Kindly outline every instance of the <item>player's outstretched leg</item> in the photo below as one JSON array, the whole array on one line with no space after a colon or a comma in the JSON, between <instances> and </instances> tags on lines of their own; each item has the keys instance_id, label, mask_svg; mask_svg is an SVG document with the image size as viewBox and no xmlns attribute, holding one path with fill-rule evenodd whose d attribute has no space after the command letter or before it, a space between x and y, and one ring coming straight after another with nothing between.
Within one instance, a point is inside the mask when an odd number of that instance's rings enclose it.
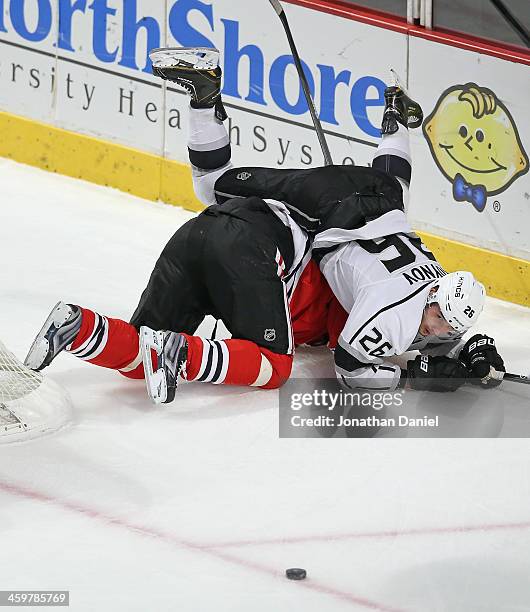
<instances>
[{"instance_id":1,"label":"player's outstretched leg","mask_svg":"<svg viewBox=\"0 0 530 612\"><path fill-rule=\"evenodd\" d=\"M189 334L154 330L143 325L140 329L140 348L143 364L142 372L145 376L148 395L154 403L168 403L173 401L179 380L218 384L258 387L264 389L274 389L280 387L290 376L293 358L292 354L279 354L260 346L253 342L241 339L210 340Z\"/></svg>"},{"instance_id":2,"label":"player's outstretched leg","mask_svg":"<svg viewBox=\"0 0 530 612\"><path fill-rule=\"evenodd\" d=\"M35 339L25 360L25 365L34 370L41 370L50 364L57 355L63 351L92 364L116 370L125 376L131 378L143 378L143 368L139 345L138 332L134 326L121 320L104 316L92 310L75 305L59 302L52 310Z\"/></svg>"},{"instance_id":3,"label":"player's outstretched leg","mask_svg":"<svg viewBox=\"0 0 530 612\"><path fill-rule=\"evenodd\" d=\"M198 48L170 48L153 50L150 54L153 65L153 74L172 82L189 93L190 97L189 130L188 150L192 171L193 182L196 196L204 205L209 206L216 203L214 188L215 183L219 177L232 167L230 140L223 122L227 116L223 106L220 93L222 72L219 66L219 53L218 49Z\"/></svg>"},{"instance_id":4,"label":"player's outstretched leg","mask_svg":"<svg viewBox=\"0 0 530 612\"><path fill-rule=\"evenodd\" d=\"M408 128L415 128L420 126L423 118L423 113L420 105L412 100L398 84L385 89L385 106L381 128L382 138L373 159L372 167L383 171L393 176L400 182L403 192L403 202L406 210L408 204L412 167L412 162Z\"/></svg>"},{"instance_id":5,"label":"player's outstretched leg","mask_svg":"<svg viewBox=\"0 0 530 612\"><path fill-rule=\"evenodd\" d=\"M52 310L35 339L24 362L26 366L33 370L39 371L48 366L58 354L74 341L81 327L81 309L77 306L60 302L58 302Z\"/></svg>"}]
</instances>

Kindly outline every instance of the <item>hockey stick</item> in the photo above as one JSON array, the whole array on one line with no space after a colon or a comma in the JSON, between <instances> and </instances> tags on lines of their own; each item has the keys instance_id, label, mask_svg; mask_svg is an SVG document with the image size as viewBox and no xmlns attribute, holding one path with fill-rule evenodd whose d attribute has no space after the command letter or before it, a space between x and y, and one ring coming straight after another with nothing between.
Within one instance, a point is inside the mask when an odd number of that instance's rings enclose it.
<instances>
[{"instance_id":1,"label":"hockey stick","mask_svg":"<svg viewBox=\"0 0 530 612\"><path fill-rule=\"evenodd\" d=\"M530 377L522 375L519 375L511 373L505 373L503 379L508 381L520 383L525 384L530 384Z\"/></svg>"},{"instance_id":2,"label":"hockey stick","mask_svg":"<svg viewBox=\"0 0 530 612\"><path fill-rule=\"evenodd\" d=\"M298 52L283 8L278 0L268 0L274 9L281 21L287 37L296 68L309 109L314 127L324 156L324 162L326 166L333 165L333 163L321 124L316 112L307 81L306 77L303 70Z\"/></svg>"}]
</instances>

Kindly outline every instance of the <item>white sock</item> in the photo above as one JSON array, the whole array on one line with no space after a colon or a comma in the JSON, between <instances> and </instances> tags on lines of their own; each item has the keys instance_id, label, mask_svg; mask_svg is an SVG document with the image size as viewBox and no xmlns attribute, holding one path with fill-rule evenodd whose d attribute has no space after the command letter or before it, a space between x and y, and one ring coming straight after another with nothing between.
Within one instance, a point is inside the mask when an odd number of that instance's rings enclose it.
<instances>
[{"instance_id":1,"label":"white sock","mask_svg":"<svg viewBox=\"0 0 530 612\"><path fill-rule=\"evenodd\" d=\"M383 155L392 155L403 158L411 164L410 139L408 129L399 123L398 124L398 131L393 134L387 134L383 135L377 150L374 156L374 159Z\"/></svg>"},{"instance_id":2,"label":"white sock","mask_svg":"<svg viewBox=\"0 0 530 612\"><path fill-rule=\"evenodd\" d=\"M195 109L190 106L189 111L189 134L188 147L194 151L210 151L219 149L229 144L229 137L223 122L220 122L215 116L215 108Z\"/></svg>"}]
</instances>

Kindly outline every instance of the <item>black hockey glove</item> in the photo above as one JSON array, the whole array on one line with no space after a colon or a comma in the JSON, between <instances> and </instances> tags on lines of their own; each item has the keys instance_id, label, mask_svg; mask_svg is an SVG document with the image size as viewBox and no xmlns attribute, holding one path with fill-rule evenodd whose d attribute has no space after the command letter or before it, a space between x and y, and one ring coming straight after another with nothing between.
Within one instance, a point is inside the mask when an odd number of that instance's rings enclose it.
<instances>
[{"instance_id":1,"label":"black hockey glove","mask_svg":"<svg viewBox=\"0 0 530 612\"><path fill-rule=\"evenodd\" d=\"M460 352L459 357L460 361L465 365L468 370L469 381L473 384L483 386L486 388L492 388L500 385L505 372L505 368L503 360L497 351L494 339L486 335L476 334L469 339Z\"/></svg>"},{"instance_id":2,"label":"black hockey glove","mask_svg":"<svg viewBox=\"0 0 530 612\"><path fill-rule=\"evenodd\" d=\"M468 374L466 367L458 360L442 356L435 357L424 355L418 355L415 360L407 362L407 377L410 387L417 390L424 390L438 392L453 392L466 382Z\"/></svg>"}]
</instances>

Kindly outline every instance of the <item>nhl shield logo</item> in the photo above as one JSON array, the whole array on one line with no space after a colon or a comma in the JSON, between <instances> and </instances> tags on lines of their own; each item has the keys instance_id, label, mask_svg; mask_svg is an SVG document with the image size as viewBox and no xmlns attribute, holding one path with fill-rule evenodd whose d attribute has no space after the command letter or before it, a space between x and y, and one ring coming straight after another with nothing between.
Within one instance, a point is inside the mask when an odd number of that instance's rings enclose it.
<instances>
[{"instance_id":1,"label":"nhl shield logo","mask_svg":"<svg viewBox=\"0 0 530 612\"><path fill-rule=\"evenodd\" d=\"M238 174L236 178L239 180L244 181L248 180L252 175L251 173L247 172L242 172Z\"/></svg>"},{"instance_id":2,"label":"nhl shield logo","mask_svg":"<svg viewBox=\"0 0 530 612\"><path fill-rule=\"evenodd\" d=\"M266 329L264 335L264 339L269 342L271 342L275 340L276 338L276 333L275 329Z\"/></svg>"}]
</instances>

